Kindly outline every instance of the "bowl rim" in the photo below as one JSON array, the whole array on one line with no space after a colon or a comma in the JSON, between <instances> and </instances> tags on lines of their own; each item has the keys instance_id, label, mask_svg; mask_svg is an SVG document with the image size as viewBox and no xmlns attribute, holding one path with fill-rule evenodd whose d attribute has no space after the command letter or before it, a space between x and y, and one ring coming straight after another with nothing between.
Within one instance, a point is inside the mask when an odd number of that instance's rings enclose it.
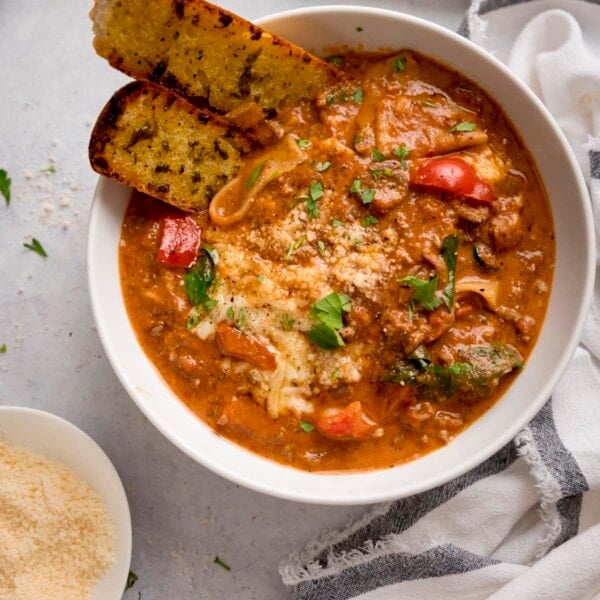
<instances>
[{"instance_id":1,"label":"bowl rim","mask_svg":"<svg viewBox=\"0 0 600 600\"><path fill-rule=\"evenodd\" d=\"M2 423L15 419L31 424L37 421L44 424L44 427L54 428L67 438L76 442L78 446L66 444L69 456L74 456L84 446L86 455L92 455L96 473L101 470L110 483L102 489L92 484L88 473L84 473L62 458L56 458L46 451L37 449L26 442L22 442L17 438L24 433L23 425L19 429L19 435L9 436L5 439L11 446L23 448L54 462L65 465L76 477L89 484L102 500L110 516L114 528L115 542L115 551L114 562L98 580L93 590L93 598L99 598L98 593L107 591L98 589L98 586L107 585L120 597L125 588L130 567L132 551L132 529L130 508L122 481L114 465L106 453L92 437L80 428L69 421L50 412L34 408L14 405L2 405L0 409L0 438L4 439ZM107 584L107 578L112 578L111 582Z\"/></svg>"},{"instance_id":2,"label":"bowl rim","mask_svg":"<svg viewBox=\"0 0 600 600\"><path fill-rule=\"evenodd\" d=\"M527 97L541 115L550 131L560 142L568 161L564 169L569 169L577 187L576 194L581 202L580 208L585 215L584 244L586 256L584 288L575 322L564 342L560 360L535 397L516 415L510 426L453 466L438 470L437 474L415 480L411 484L395 483L391 475L389 486L385 492L371 490L368 482L420 462L440 452L443 448L414 461L390 469L337 474L300 471L272 461L245 449L211 431L220 444L234 444L240 457L251 455L250 463L258 468L273 469L281 474L281 481L267 483L256 476L252 469L245 471L234 465L226 465L203 452L162 421L144 400L139 388L132 382L112 351L109 329L101 318L100 296L94 268L95 232L94 227L102 196L108 187L118 184L101 177L95 193L90 216L90 228L88 238L88 281L93 312L102 344L113 369L130 396L150 421L173 443L196 461L228 479L251 489L284 499L310 503L341 505L363 504L394 499L429 490L467 472L484 461L514 438L523 427L533 418L550 396L552 390L574 353L592 300L595 264L594 231L590 200L584 178L566 138L546 108L533 92L513 75L503 63L468 40L449 30L422 19L387 9L346 5L326 5L298 8L276 13L254 20L259 25L268 28L276 21L325 15L360 15L377 16L421 28L424 33L431 32L450 39L500 72ZM311 482L311 490L295 483L293 488L286 487L290 480ZM479 419L457 437L459 438L475 426ZM333 480L349 482L345 485L330 484ZM353 484L356 493L347 493ZM289 474L290 470L301 477L294 477ZM314 485L318 481L327 485Z\"/></svg>"}]
</instances>

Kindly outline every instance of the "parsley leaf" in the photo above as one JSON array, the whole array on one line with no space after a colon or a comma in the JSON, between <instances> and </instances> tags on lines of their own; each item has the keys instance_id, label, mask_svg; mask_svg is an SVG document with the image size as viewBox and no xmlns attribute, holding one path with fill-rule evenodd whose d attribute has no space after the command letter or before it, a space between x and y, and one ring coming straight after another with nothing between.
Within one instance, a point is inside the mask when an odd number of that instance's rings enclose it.
<instances>
[{"instance_id":1,"label":"parsley leaf","mask_svg":"<svg viewBox=\"0 0 600 600\"><path fill-rule=\"evenodd\" d=\"M306 239L307 238L303 237L296 241L291 243L286 253L285 259L286 261L290 260L293 254L305 243Z\"/></svg>"},{"instance_id":2,"label":"parsley leaf","mask_svg":"<svg viewBox=\"0 0 600 600\"><path fill-rule=\"evenodd\" d=\"M343 222L340 220L336 219L332 219L331 223L334 228L336 228L344 226L344 222Z\"/></svg>"},{"instance_id":3,"label":"parsley leaf","mask_svg":"<svg viewBox=\"0 0 600 600\"><path fill-rule=\"evenodd\" d=\"M324 172L330 168L331 164L332 163L328 161L324 161L326 162L318 163L316 166L317 171L322 172Z\"/></svg>"},{"instance_id":4,"label":"parsley leaf","mask_svg":"<svg viewBox=\"0 0 600 600\"><path fill-rule=\"evenodd\" d=\"M265 159L255 167L251 173L246 185L247 189L251 189L256 183L261 173L265 166L267 161Z\"/></svg>"},{"instance_id":5,"label":"parsley leaf","mask_svg":"<svg viewBox=\"0 0 600 600\"><path fill-rule=\"evenodd\" d=\"M408 157L411 151L409 148L403 145L401 145L394 149L393 154L399 158L401 165L402 169L407 169L407 164L406 160Z\"/></svg>"},{"instance_id":6,"label":"parsley leaf","mask_svg":"<svg viewBox=\"0 0 600 600\"><path fill-rule=\"evenodd\" d=\"M425 310L431 311L437 308L441 305L441 300L435 296L438 282L438 276L436 275L428 281L412 276L406 277L400 280L400 283L405 283L415 289L411 302L421 304Z\"/></svg>"},{"instance_id":7,"label":"parsley leaf","mask_svg":"<svg viewBox=\"0 0 600 600\"><path fill-rule=\"evenodd\" d=\"M396 72L404 71L406 63L406 58L404 57L396 57L393 62L392 69L395 73Z\"/></svg>"},{"instance_id":8,"label":"parsley leaf","mask_svg":"<svg viewBox=\"0 0 600 600\"><path fill-rule=\"evenodd\" d=\"M318 240L316 246L317 244L317 250L320 256L323 257L325 256L326 247L323 241L319 240Z\"/></svg>"},{"instance_id":9,"label":"parsley leaf","mask_svg":"<svg viewBox=\"0 0 600 600\"><path fill-rule=\"evenodd\" d=\"M428 107L435 107L436 105L435 103L431 101L426 99L422 99L421 102L422 105Z\"/></svg>"},{"instance_id":10,"label":"parsley leaf","mask_svg":"<svg viewBox=\"0 0 600 600\"><path fill-rule=\"evenodd\" d=\"M352 95L353 101L356 103L360 103L363 101L364 97L364 93L362 89L363 88L358 87L353 90Z\"/></svg>"},{"instance_id":11,"label":"parsley leaf","mask_svg":"<svg viewBox=\"0 0 600 600\"><path fill-rule=\"evenodd\" d=\"M205 249L206 254L204 254L197 267L188 271L184 278L184 286L189 302L196 307L202 313L209 313L216 305L216 301L208 296L208 290L214 282L215 278L215 262L209 253Z\"/></svg>"},{"instance_id":12,"label":"parsley leaf","mask_svg":"<svg viewBox=\"0 0 600 600\"><path fill-rule=\"evenodd\" d=\"M11 180L8 176L7 172L3 169L0 169L0 192L5 199L7 207L10 203L10 190Z\"/></svg>"},{"instance_id":13,"label":"parsley leaf","mask_svg":"<svg viewBox=\"0 0 600 600\"><path fill-rule=\"evenodd\" d=\"M378 219L375 217L371 215L366 215L361 221L361 223L363 227L367 227L374 224L378 223Z\"/></svg>"},{"instance_id":14,"label":"parsley leaf","mask_svg":"<svg viewBox=\"0 0 600 600\"><path fill-rule=\"evenodd\" d=\"M138 579L138 575L132 570L129 570L125 590L126 591L131 588L132 588Z\"/></svg>"},{"instance_id":15,"label":"parsley leaf","mask_svg":"<svg viewBox=\"0 0 600 600\"><path fill-rule=\"evenodd\" d=\"M311 141L307 139L297 139L296 142L299 148L300 147L301 149L305 149L307 148L311 145Z\"/></svg>"},{"instance_id":16,"label":"parsley leaf","mask_svg":"<svg viewBox=\"0 0 600 600\"><path fill-rule=\"evenodd\" d=\"M314 428L314 427L312 423L304 421L299 422L299 428L303 431L307 433L313 432Z\"/></svg>"},{"instance_id":17,"label":"parsley leaf","mask_svg":"<svg viewBox=\"0 0 600 600\"><path fill-rule=\"evenodd\" d=\"M309 218L313 219L319 217L320 211L317 205L317 201L322 197L324 193L322 184L319 180L315 180L310 184L309 191L309 195L300 197L300 199L306 199L306 210L309 216Z\"/></svg>"},{"instance_id":18,"label":"parsley leaf","mask_svg":"<svg viewBox=\"0 0 600 600\"><path fill-rule=\"evenodd\" d=\"M46 173L56 173L56 168L54 164L50 164L48 167L41 169L41 172Z\"/></svg>"},{"instance_id":19,"label":"parsley leaf","mask_svg":"<svg viewBox=\"0 0 600 600\"><path fill-rule=\"evenodd\" d=\"M231 567L223 561L217 556L216 556L213 562L217 565L224 569L226 571L231 571Z\"/></svg>"},{"instance_id":20,"label":"parsley leaf","mask_svg":"<svg viewBox=\"0 0 600 600\"><path fill-rule=\"evenodd\" d=\"M227 308L226 315L229 320L234 321L235 317L235 312L234 308L230 306L230 307Z\"/></svg>"},{"instance_id":21,"label":"parsley leaf","mask_svg":"<svg viewBox=\"0 0 600 600\"><path fill-rule=\"evenodd\" d=\"M281 317L281 321L283 328L287 331L292 331L295 323L294 319L290 318L288 315L284 315Z\"/></svg>"},{"instance_id":22,"label":"parsley leaf","mask_svg":"<svg viewBox=\"0 0 600 600\"><path fill-rule=\"evenodd\" d=\"M330 350L344 346L345 344L343 340L337 331L324 323L318 323L311 328L306 334L310 341L320 348L326 350Z\"/></svg>"},{"instance_id":23,"label":"parsley leaf","mask_svg":"<svg viewBox=\"0 0 600 600\"><path fill-rule=\"evenodd\" d=\"M475 123L468 121L463 121L451 127L450 132L469 132L473 131L478 128Z\"/></svg>"},{"instance_id":24,"label":"parsley leaf","mask_svg":"<svg viewBox=\"0 0 600 600\"><path fill-rule=\"evenodd\" d=\"M7 346L6 344L2 344L0 347L0 353L6 353L7 351Z\"/></svg>"},{"instance_id":25,"label":"parsley leaf","mask_svg":"<svg viewBox=\"0 0 600 600\"><path fill-rule=\"evenodd\" d=\"M376 148L372 148L372 156L375 161L380 162L385 160L385 154Z\"/></svg>"},{"instance_id":26,"label":"parsley leaf","mask_svg":"<svg viewBox=\"0 0 600 600\"><path fill-rule=\"evenodd\" d=\"M456 235L449 235L443 240L442 249L442 257L446 265L448 274L448 282L443 291L443 295L444 301L448 309L451 310L454 301L455 291L455 282L458 246L458 239Z\"/></svg>"},{"instance_id":27,"label":"parsley leaf","mask_svg":"<svg viewBox=\"0 0 600 600\"><path fill-rule=\"evenodd\" d=\"M341 294L334 292L321 299L311 305L310 315L312 319L317 319L335 329L340 329L344 326L342 317L343 313L351 311L351 300L349 296L345 294Z\"/></svg>"},{"instance_id":28,"label":"parsley leaf","mask_svg":"<svg viewBox=\"0 0 600 600\"><path fill-rule=\"evenodd\" d=\"M29 249L37 253L41 256L43 257L47 257L48 256L46 252L39 241L37 239L33 238L31 244L25 243L23 245L24 247Z\"/></svg>"},{"instance_id":29,"label":"parsley leaf","mask_svg":"<svg viewBox=\"0 0 600 600\"><path fill-rule=\"evenodd\" d=\"M358 195L363 204L370 204L373 200L376 193L376 189L363 189L362 184L360 180L357 179L353 181L350 187L350 193Z\"/></svg>"}]
</instances>

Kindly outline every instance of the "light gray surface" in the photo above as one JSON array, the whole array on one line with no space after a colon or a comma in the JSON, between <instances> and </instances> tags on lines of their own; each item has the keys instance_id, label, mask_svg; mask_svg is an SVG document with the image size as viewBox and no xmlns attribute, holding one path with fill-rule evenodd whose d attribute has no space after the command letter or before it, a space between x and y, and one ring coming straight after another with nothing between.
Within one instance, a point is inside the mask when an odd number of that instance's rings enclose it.
<instances>
[{"instance_id":1,"label":"light gray surface","mask_svg":"<svg viewBox=\"0 0 600 600\"><path fill-rule=\"evenodd\" d=\"M12 177L12 202L8 208L0 196L0 345L7 344L7 352L0 355L0 404L16 404L48 410L82 427L105 449L121 476L128 493L132 516L134 541L132 567L140 578L125 598L137 599L140 590L143 600L230 599L278 600L287 596L276 571L280 558L302 547L324 528L338 528L365 511L365 507L321 507L282 501L240 488L209 472L176 449L150 425L124 392L107 362L95 330L88 297L85 260L87 216L97 178L87 164L87 145L91 126L104 103L126 79L94 54L88 13L92 3L79 0L1 0L0 5L0 164ZM468 0L366 0L362 2L328 2L332 4L359 4L398 9L456 29ZM322 3L316 2L226 0L221 5L249 19L286 9ZM50 255L45 259L21 246L35 236ZM212 562L217 554L232 567L229 573ZM53 164L56 172L42 171Z\"/></svg>"}]
</instances>

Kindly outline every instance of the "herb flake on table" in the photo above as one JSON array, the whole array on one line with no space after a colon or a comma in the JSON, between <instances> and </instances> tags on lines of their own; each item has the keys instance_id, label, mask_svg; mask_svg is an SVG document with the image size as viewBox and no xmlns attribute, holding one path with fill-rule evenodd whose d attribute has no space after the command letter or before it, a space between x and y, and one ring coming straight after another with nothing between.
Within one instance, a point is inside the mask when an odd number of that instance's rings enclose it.
<instances>
[{"instance_id":1,"label":"herb flake on table","mask_svg":"<svg viewBox=\"0 0 600 600\"><path fill-rule=\"evenodd\" d=\"M3 196L5 200L7 207L10 203L11 196L10 193L11 179L9 178L7 173L4 169L0 169L0 192Z\"/></svg>"},{"instance_id":2,"label":"herb flake on table","mask_svg":"<svg viewBox=\"0 0 600 600\"><path fill-rule=\"evenodd\" d=\"M133 587L137 580L138 580L138 576L133 570L129 570L125 590L126 591Z\"/></svg>"},{"instance_id":3,"label":"herb flake on table","mask_svg":"<svg viewBox=\"0 0 600 600\"><path fill-rule=\"evenodd\" d=\"M41 244L36 238L32 238L32 243L24 243L23 246L28 249L38 254L43 257L47 257L48 256L45 250Z\"/></svg>"},{"instance_id":4,"label":"herb flake on table","mask_svg":"<svg viewBox=\"0 0 600 600\"><path fill-rule=\"evenodd\" d=\"M2 344L1 346L0 344L0 353L6 353L7 351L7 346L6 344Z\"/></svg>"},{"instance_id":5,"label":"herb flake on table","mask_svg":"<svg viewBox=\"0 0 600 600\"><path fill-rule=\"evenodd\" d=\"M216 556L213 562L220 567L226 571L231 571L231 567L226 563L219 558L219 556Z\"/></svg>"}]
</instances>

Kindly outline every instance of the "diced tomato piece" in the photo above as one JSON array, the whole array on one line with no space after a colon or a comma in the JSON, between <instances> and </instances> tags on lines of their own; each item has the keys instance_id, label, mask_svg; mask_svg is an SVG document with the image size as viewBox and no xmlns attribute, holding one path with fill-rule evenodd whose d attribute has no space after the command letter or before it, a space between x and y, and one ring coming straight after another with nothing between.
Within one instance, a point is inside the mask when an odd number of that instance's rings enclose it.
<instances>
[{"instance_id":1,"label":"diced tomato piece","mask_svg":"<svg viewBox=\"0 0 600 600\"><path fill-rule=\"evenodd\" d=\"M182 214L183 215L171 215L163 217L161 227L161 238L157 258L158 262L170 267L185 268L189 268L194 264L200 247L201 239L201 230L197 223L191 216Z\"/></svg>"},{"instance_id":2,"label":"diced tomato piece","mask_svg":"<svg viewBox=\"0 0 600 600\"><path fill-rule=\"evenodd\" d=\"M364 441L370 437L376 425L376 424L363 413L360 401L354 401L342 409L332 408L324 410L318 417L315 422L315 426L320 433L325 436L334 439L344 441Z\"/></svg>"},{"instance_id":3,"label":"diced tomato piece","mask_svg":"<svg viewBox=\"0 0 600 600\"><path fill-rule=\"evenodd\" d=\"M430 190L443 191L451 193L484 203L492 203L494 199L494 194L490 186L479 178L472 166L465 161L457 157L443 157L418 162L417 166L411 171L410 183Z\"/></svg>"},{"instance_id":4,"label":"diced tomato piece","mask_svg":"<svg viewBox=\"0 0 600 600\"><path fill-rule=\"evenodd\" d=\"M236 328L224 322L220 322L216 328L216 339L220 350L223 355L245 360L264 370L275 370L277 366L275 355L264 345L251 335L246 335Z\"/></svg>"}]
</instances>

